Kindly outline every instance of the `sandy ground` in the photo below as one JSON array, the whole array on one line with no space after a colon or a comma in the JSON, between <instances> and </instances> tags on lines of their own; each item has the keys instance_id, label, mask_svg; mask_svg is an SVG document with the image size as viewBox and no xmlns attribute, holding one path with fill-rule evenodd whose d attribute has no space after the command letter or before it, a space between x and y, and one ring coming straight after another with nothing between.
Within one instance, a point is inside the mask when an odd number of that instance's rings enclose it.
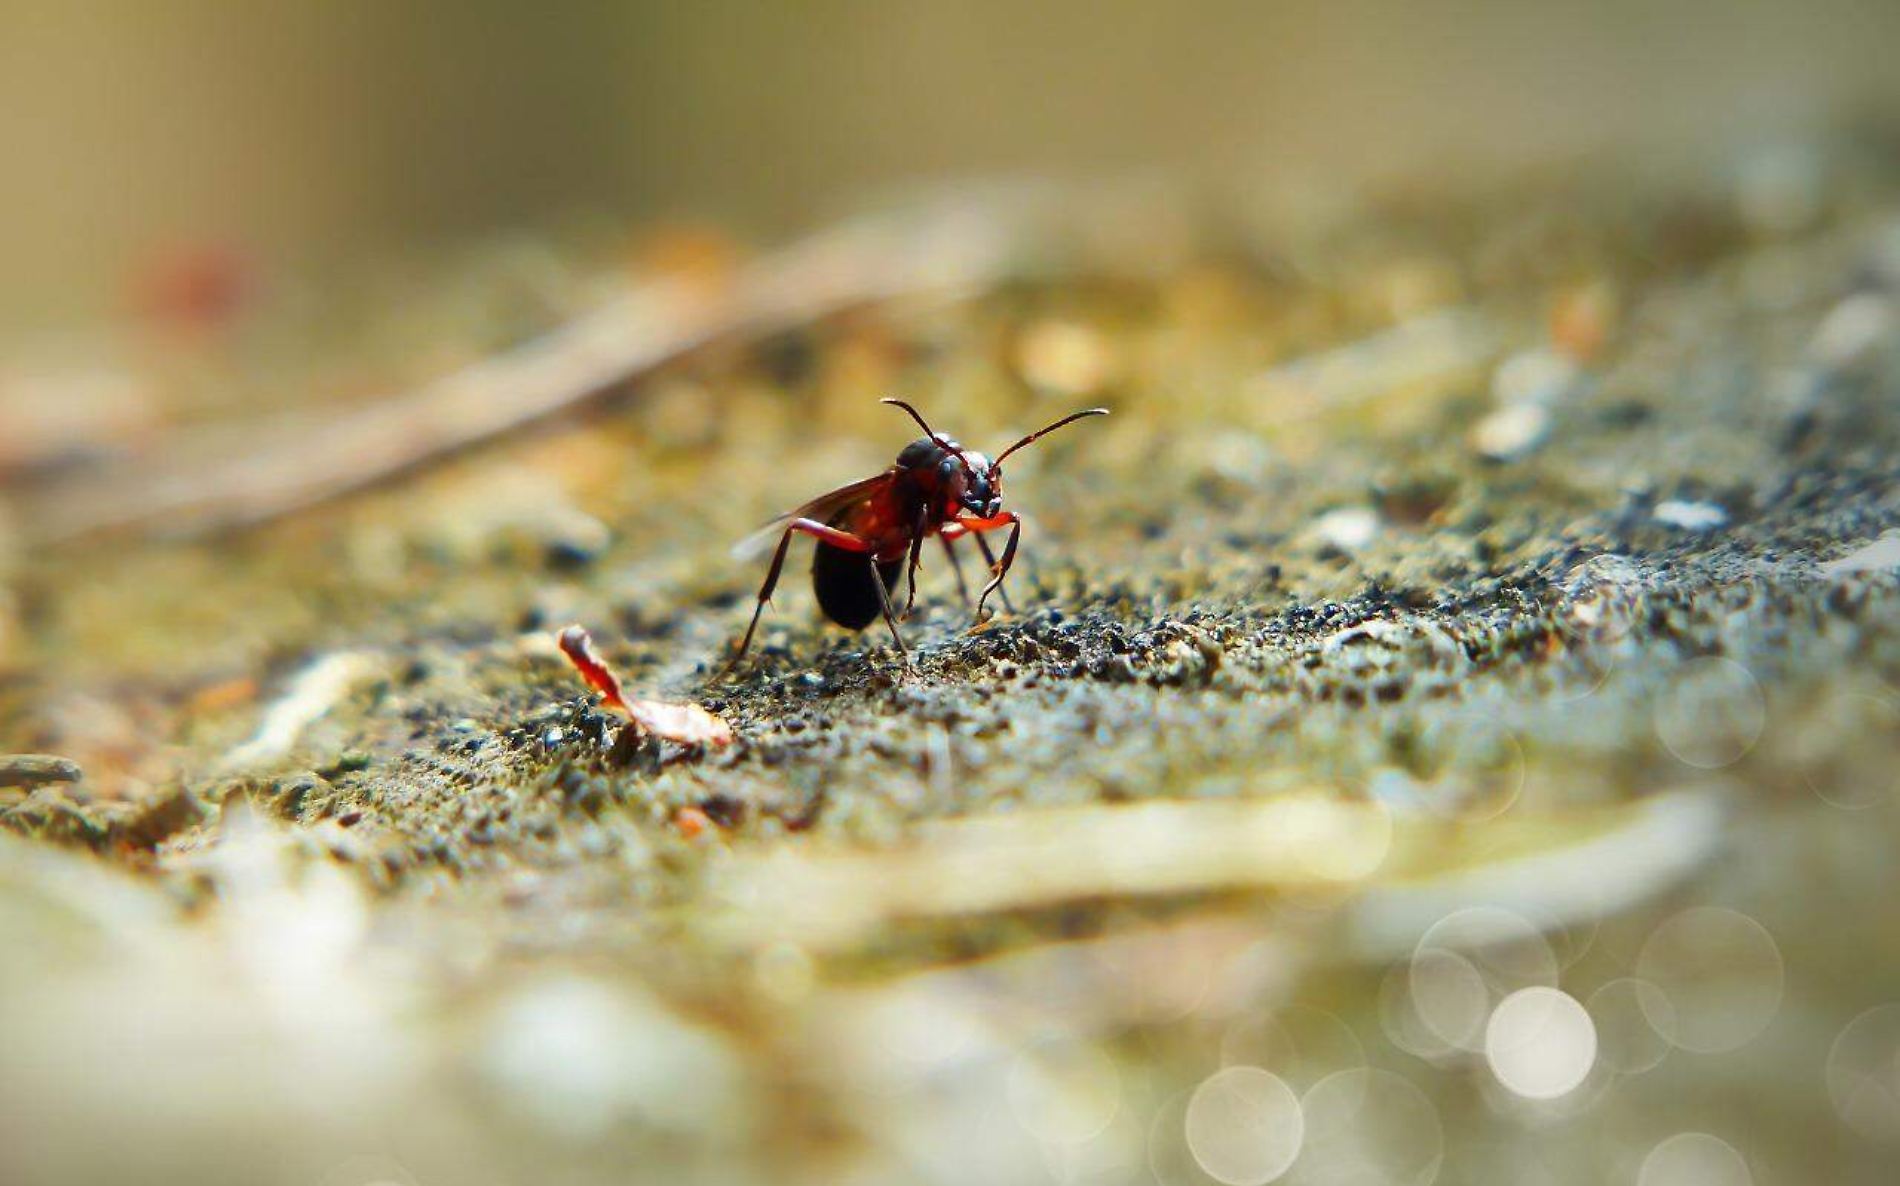
<instances>
[{"instance_id":1,"label":"sandy ground","mask_svg":"<svg viewBox=\"0 0 1900 1186\"><path fill-rule=\"evenodd\" d=\"M1371 200L1128 202L957 297L884 298L782 333L728 338L637 382L603 407L246 532L167 538L164 523L48 543L33 525L73 472L16 471L0 544L0 749L71 758L82 778L23 764L0 797L0 1164L8 1181L1606 1182L1884 1182L1900 1149L1900 928L1896 927L1900 693L1900 181L1872 150L1817 146L1700 178L1614 168L1494 192ZM1008 504L1029 519L1008 612L976 627L933 547L904 666L877 630L855 635L818 622L798 550L751 662L717 682L764 565L728 551L772 512L881 467L914 433L884 395L914 400L947 432L986 446L1087 403L1114 410L1012 459ZM585 309L587 283L534 303L491 267L440 282L467 297L368 344L176 346L120 364L154 420L217 423L266 365L304 377L257 399L320 414L336 374L416 381ZM553 646L568 622L586 624L634 693L705 705L737 731L725 749L622 736Z\"/></svg>"}]
</instances>

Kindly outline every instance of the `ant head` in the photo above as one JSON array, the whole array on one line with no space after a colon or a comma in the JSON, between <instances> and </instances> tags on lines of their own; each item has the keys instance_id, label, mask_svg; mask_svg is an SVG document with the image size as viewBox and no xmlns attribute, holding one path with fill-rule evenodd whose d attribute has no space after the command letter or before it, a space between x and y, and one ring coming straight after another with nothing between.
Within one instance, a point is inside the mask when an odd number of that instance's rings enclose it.
<instances>
[{"instance_id":1,"label":"ant head","mask_svg":"<svg viewBox=\"0 0 1900 1186\"><path fill-rule=\"evenodd\" d=\"M897 457L896 466L914 473L931 472L931 488L951 506L951 513L967 513L989 518L1000 510L1000 476L984 454L963 449L957 442L939 433L912 441Z\"/></svg>"},{"instance_id":2,"label":"ant head","mask_svg":"<svg viewBox=\"0 0 1900 1186\"><path fill-rule=\"evenodd\" d=\"M979 517L991 518L1000 512L1002 501L1001 472L982 453L964 452L960 459L963 464L962 481L950 486L960 507Z\"/></svg>"},{"instance_id":3,"label":"ant head","mask_svg":"<svg viewBox=\"0 0 1900 1186\"><path fill-rule=\"evenodd\" d=\"M934 432L919 412L911 405L901 400L886 398L880 402L900 408L911 416L928 435L908 447L899 457L899 464L906 464L908 459L920 460L929 450L940 449L946 454L940 464L939 479L961 507L981 517L991 518L1001 511L1002 462L1009 455L1057 429L1082 418L1108 414L1105 408L1086 409L1065 416L1009 446L992 461L980 453L966 452L955 441Z\"/></svg>"}]
</instances>

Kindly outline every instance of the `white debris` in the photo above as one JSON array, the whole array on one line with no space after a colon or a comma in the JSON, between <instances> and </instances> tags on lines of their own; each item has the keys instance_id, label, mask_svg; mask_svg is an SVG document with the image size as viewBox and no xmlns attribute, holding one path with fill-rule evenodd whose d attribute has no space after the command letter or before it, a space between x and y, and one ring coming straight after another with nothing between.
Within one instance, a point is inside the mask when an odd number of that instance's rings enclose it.
<instances>
[{"instance_id":1,"label":"white debris","mask_svg":"<svg viewBox=\"0 0 1900 1186\"><path fill-rule=\"evenodd\" d=\"M1843 556L1819 565L1822 573L1829 576L1840 576L1868 572L1886 571L1900 567L1900 531L1890 530L1875 540Z\"/></svg>"},{"instance_id":2,"label":"white debris","mask_svg":"<svg viewBox=\"0 0 1900 1186\"><path fill-rule=\"evenodd\" d=\"M1704 531L1717 528L1727 523L1729 515L1721 506L1708 502L1670 499L1657 504L1653 512L1654 518L1665 525L1688 531Z\"/></svg>"},{"instance_id":3,"label":"white debris","mask_svg":"<svg viewBox=\"0 0 1900 1186\"><path fill-rule=\"evenodd\" d=\"M1310 534L1322 543L1349 553L1356 552L1371 544L1380 532L1382 522L1378 512L1369 507L1358 506L1339 508L1321 515L1311 523Z\"/></svg>"}]
</instances>

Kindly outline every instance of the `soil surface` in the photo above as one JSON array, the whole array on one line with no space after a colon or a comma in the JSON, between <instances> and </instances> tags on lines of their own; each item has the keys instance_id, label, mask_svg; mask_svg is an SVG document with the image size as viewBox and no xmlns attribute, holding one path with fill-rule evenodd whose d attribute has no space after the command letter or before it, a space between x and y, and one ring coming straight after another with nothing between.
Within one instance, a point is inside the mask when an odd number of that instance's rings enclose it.
<instances>
[{"instance_id":1,"label":"soil surface","mask_svg":"<svg viewBox=\"0 0 1900 1186\"><path fill-rule=\"evenodd\" d=\"M7 1181L725 1181L1878 1182L1900 1154L1900 460L1900 181L1882 152L1830 145L1703 175L1613 165L1466 194L1077 202L1079 230L956 297L891 295L772 334L729 336L612 393L606 404L241 533L168 534L164 524L45 542L28 520L50 483L85 481L85 456L14 469L0 526L0 755L0 813L0 1166ZM879 627L853 634L818 619L800 542L749 660L719 679L766 563L730 550L774 512L883 467L916 432L878 396L910 399L942 430L988 451L1077 406L1110 407L1010 460L1006 504L1027 519L1007 611L976 624L938 547L927 547L906 665ZM117 365L167 433L222 431L326 408L519 342L575 313L613 265L597 244L530 245L574 279L553 298L490 259L431 282L456 296L382 334L323 332L282 311L220 341L122 347ZM704 705L737 733L713 749L624 734L554 646L568 623L586 625L632 695Z\"/></svg>"}]
</instances>

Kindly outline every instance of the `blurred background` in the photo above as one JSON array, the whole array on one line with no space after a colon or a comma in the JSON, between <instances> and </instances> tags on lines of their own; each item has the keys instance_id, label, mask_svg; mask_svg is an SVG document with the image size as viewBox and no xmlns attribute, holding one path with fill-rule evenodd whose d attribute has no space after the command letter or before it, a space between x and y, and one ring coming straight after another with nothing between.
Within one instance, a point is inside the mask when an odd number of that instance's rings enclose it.
<instances>
[{"instance_id":1,"label":"blurred background","mask_svg":"<svg viewBox=\"0 0 1900 1186\"><path fill-rule=\"evenodd\" d=\"M281 286L343 261L409 256L480 237L583 219L687 218L724 224L749 239L776 240L895 187L991 173L1098 176L1157 170L1240 183L1405 178L1455 186L1491 170L1563 163L1613 147L1695 152L1806 133L1889 109L1900 97L1890 49L1900 38L1900 10L1882 0L1470 3L1045 2L578 3L548 9L493 0L253 4L211 0L170 7L128 0L13 1L0 8L0 134L8 180L0 194L0 328L65 326L122 308L143 275L186 250L210 246L236 254Z\"/></svg>"}]
</instances>

